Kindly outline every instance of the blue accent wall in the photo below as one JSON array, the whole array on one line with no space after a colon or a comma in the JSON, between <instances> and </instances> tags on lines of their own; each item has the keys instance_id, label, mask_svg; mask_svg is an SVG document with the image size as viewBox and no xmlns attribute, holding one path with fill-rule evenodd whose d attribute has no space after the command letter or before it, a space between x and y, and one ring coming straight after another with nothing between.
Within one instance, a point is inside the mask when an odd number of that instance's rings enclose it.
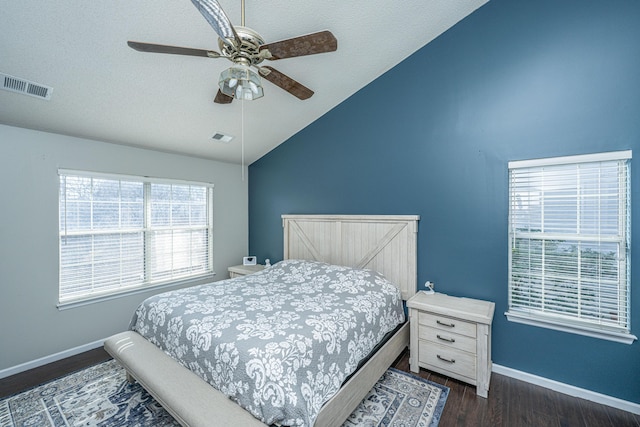
<instances>
[{"instance_id":1,"label":"blue accent wall","mask_svg":"<svg viewBox=\"0 0 640 427\"><path fill-rule=\"evenodd\" d=\"M633 149L632 166L632 332L640 336L640 266L638 262L640 231L640 184L636 166L640 158L640 2L636 0L493 0L250 166L249 171L249 244L251 254L276 261L283 257L281 213L384 214L419 214L418 282L434 281L439 292L490 300L496 303L493 331L493 362L501 365L640 404L640 344L625 345L506 321L508 268L507 218L508 210L507 162L513 160Z\"/></svg>"}]
</instances>

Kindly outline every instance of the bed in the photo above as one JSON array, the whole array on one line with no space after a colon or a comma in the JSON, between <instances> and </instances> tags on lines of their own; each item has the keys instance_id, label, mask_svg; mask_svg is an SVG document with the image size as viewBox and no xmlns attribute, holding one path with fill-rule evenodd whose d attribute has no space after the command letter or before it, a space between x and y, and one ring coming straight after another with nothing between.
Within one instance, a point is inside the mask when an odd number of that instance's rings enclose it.
<instances>
[{"instance_id":1,"label":"bed","mask_svg":"<svg viewBox=\"0 0 640 427\"><path fill-rule=\"evenodd\" d=\"M256 416L286 424L320 426L338 426L345 420L379 378L409 343L408 321L395 328L391 320L378 320L385 325L375 332L364 332L364 326L358 324L360 350L344 349L340 366L325 353L312 363L301 357L292 362L296 367L302 363L322 365L325 361L347 379L336 384L337 377L307 374L305 378L289 377L283 372L281 383L302 388L296 391L269 386L265 366L244 365L238 371L247 373L263 386L261 393L267 401L241 401L238 397L256 395L239 378L227 378L226 386L215 381L231 372L221 361L236 363L239 357L236 351L257 328L243 324L246 315L230 304L227 312L204 311L204 318L190 320L192 343L199 343L199 350L210 349L209 336L197 336L197 329L201 323L233 325L229 328L242 330L240 338L224 338L228 331L222 325L213 334L222 336L225 344L219 346L202 362L194 361L190 353L180 362L176 361L184 351L184 344L166 345L151 333L154 328L161 337L171 336L172 327L160 327L161 306L172 313L178 308L168 296L156 296L152 302L139 307L132 321L132 329L105 340L105 349L124 366L131 379L139 382L183 426L233 425L238 426L265 426ZM248 302L260 301L255 310L259 319L271 313L288 324L293 312L278 311L285 302L298 308L302 303L312 310L325 303L314 302L313 298L330 299L333 313L310 313L311 319L338 314L341 320L331 325L354 322L356 310L371 319L387 319L380 314L392 303L381 303L383 296L365 298L369 293L370 282L387 286L391 283L398 289L382 291L391 298L409 299L416 291L416 241L418 216L283 215L284 245L283 261L255 275L223 281L201 287L205 294L196 297L187 290L174 291L174 298L187 300L187 314L192 314L199 301L231 294L231 288L244 289L244 294L262 294ZM283 345L300 353L311 349L312 340L287 330L270 347L248 346L248 350L261 355L269 348L281 352ZM303 412L279 416L266 404L282 401L283 396L289 396L292 409L307 407ZM295 292L284 289L284 294L276 295L281 283L273 281L276 275L296 284ZM361 354L374 337L377 342L383 334L388 338L370 355ZM350 288L337 290L333 276L349 276ZM321 344L335 353L335 336L347 334L335 332ZM235 295L218 301L237 301L246 306L245 295ZM308 383L323 382L323 392L312 391ZM323 335L321 330L303 331L299 324L300 334ZM322 288L326 282L332 285L319 294L310 293L316 288ZM399 316L396 310L389 309L391 318ZM332 306L340 302L349 302L350 306ZM154 320L149 323L139 322L140 317ZM246 409L226 396L234 396ZM260 311L260 304L271 305ZM268 288L273 289L273 294L263 292ZM303 323L312 324L307 317ZM358 286L367 288L366 294Z\"/></svg>"}]
</instances>

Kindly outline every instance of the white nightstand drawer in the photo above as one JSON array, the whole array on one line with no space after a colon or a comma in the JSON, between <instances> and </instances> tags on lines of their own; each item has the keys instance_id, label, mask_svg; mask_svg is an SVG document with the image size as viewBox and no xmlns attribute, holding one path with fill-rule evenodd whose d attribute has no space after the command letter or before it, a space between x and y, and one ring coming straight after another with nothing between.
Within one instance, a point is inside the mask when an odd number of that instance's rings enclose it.
<instances>
[{"instance_id":1,"label":"white nightstand drawer","mask_svg":"<svg viewBox=\"0 0 640 427\"><path fill-rule=\"evenodd\" d=\"M419 338L422 340L426 340L443 346L468 352L474 355L476 354L477 340L474 338L458 334L451 333L446 331L434 328L420 327L419 330Z\"/></svg>"},{"instance_id":2,"label":"white nightstand drawer","mask_svg":"<svg viewBox=\"0 0 640 427\"><path fill-rule=\"evenodd\" d=\"M467 336L476 339L476 324L445 316L430 313L420 312L419 317L419 323L430 328L437 328L437 329Z\"/></svg>"},{"instance_id":3,"label":"white nightstand drawer","mask_svg":"<svg viewBox=\"0 0 640 427\"><path fill-rule=\"evenodd\" d=\"M234 278L243 276L255 273L263 270L266 266L258 264L259 265L242 265L232 266L228 268L229 276L230 278Z\"/></svg>"},{"instance_id":4,"label":"white nightstand drawer","mask_svg":"<svg viewBox=\"0 0 640 427\"><path fill-rule=\"evenodd\" d=\"M419 362L422 364L430 365L438 369L442 369L473 380L475 382L476 374L476 356L472 354L443 346L434 343L421 340L419 344Z\"/></svg>"}]
</instances>

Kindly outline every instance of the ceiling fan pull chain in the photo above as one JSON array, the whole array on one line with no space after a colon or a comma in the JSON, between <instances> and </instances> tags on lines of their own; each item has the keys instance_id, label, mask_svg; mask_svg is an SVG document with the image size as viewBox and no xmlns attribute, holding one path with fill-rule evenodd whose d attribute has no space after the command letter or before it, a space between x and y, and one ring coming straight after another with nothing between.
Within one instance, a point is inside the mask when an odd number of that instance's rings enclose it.
<instances>
[{"instance_id":1,"label":"ceiling fan pull chain","mask_svg":"<svg viewBox=\"0 0 640 427\"><path fill-rule=\"evenodd\" d=\"M245 159L244 150L244 108L245 100L241 98L241 157L242 179L243 183L245 180L245 170L244 163Z\"/></svg>"}]
</instances>

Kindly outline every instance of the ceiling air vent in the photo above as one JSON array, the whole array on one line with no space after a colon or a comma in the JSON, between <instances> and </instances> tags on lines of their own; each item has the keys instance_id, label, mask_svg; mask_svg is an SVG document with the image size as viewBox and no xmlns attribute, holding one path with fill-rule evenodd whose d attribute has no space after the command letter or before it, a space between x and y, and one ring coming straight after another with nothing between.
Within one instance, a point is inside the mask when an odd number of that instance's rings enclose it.
<instances>
[{"instance_id":1,"label":"ceiling air vent","mask_svg":"<svg viewBox=\"0 0 640 427\"><path fill-rule=\"evenodd\" d=\"M0 78L2 81L2 85L0 88L6 90L31 96L46 100L50 100L53 88L43 85L9 75L0 73Z\"/></svg>"},{"instance_id":2,"label":"ceiling air vent","mask_svg":"<svg viewBox=\"0 0 640 427\"><path fill-rule=\"evenodd\" d=\"M229 143L233 138L233 136L224 134L219 132L216 132L212 137L213 140L216 141L223 143Z\"/></svg>"}]
</instances>

